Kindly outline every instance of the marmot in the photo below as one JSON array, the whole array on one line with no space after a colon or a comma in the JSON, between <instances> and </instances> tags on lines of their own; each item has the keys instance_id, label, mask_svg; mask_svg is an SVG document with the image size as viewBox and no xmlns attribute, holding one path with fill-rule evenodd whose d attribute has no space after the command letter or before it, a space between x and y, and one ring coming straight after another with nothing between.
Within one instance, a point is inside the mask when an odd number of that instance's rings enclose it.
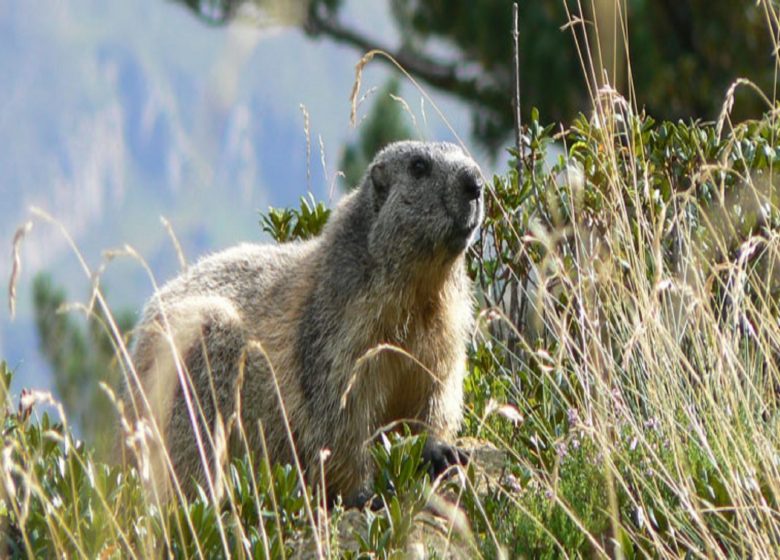
<instances>
[{"instance_id":1,"label":"marmot","mask_svg":"<svg viewBox=\"0 0 780 560\"><path fill-rule=\"evenodd\" d=\"M328 498L340 495L347 505L359 505L371 494L372 462L368 448L378 429L402 419L429 433L424 455L437 473L464 456L444 442L454 437L461 423L467 343L473 323L473 297L463 258L481 223L483 182L478 166L455 144L406 141L390 144L375 156L358 188L341 201L319 238L275 246L244 244L204 258L160 289L147 304L130 354L169 451L172 465L182 484L205 481L202 448L213 468L215 423L239 410L250 451L260 454L264 446L273 461L292 461L290 438L310 483L320 481L320 450L331 451L324 464ZM147 416L149 408L140 403L135 388L135 410ZM197 438L191 421L193 409L199 418ZM181 387L182 371L190 375L186 392ZM289 432L279 405L279 393L283 401Z\"/></svg>"}]
</instances>

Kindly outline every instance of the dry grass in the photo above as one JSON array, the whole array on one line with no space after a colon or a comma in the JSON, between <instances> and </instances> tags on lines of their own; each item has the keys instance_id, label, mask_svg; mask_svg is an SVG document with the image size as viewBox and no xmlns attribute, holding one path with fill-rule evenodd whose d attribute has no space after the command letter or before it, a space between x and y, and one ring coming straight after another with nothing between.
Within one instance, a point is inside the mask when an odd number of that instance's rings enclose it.
<instances>
[{"instance_id":1,"label":"dry grass","mask_svg":"<svg viewBox=\"0 0 780 560\"><path fill-rule=\"evenodd\" d=\"M491 485L478 491L479 463L450 498L462 503L470 522L457 509L445 534L449 554L597 556L780 557L780 414L778 408L780 330L777 271L780 239L773 159L759 175L741 152L745 130L730 122L731 89L715 132L723 144L716 162L703 153L690 172L690 185L664 196L652 179L660 174L638 129L640 91L623 98L608 83L628 56L623 5L617 2L608 36L602 42L604 16L589 20L584 11L570 14L569 28L582 28L590 43L577 43L595 109L581 140L593 153L597 173L575 167L573 157L564 176L524 154L532 189L518 205L516 177L495 181L483 236L472 254L472 268L481 288L481 328L473 340L467 432L493 442L507 457L502 469L486 469ZM411 530L382 542L381 534L412 523L434 491L421 480L406 481L417 500L388 502L384 514L363 513L345 530L343 512L325 515L316 492L300 493L303 476L299 463L287 470L234 462L213 477L198 500L186 499L163 451L160 427L153 421L122 421L126 452L140 475L104 468L76 449L69 433L44 424L39 434L28 419L36 398L29 397L16 412L6 412L7 435L2 453L5 510L0 517L21 554L36 556L44 540L46 556L155 557L175 553L184 556L250 556L255 552L274 557L305 549L316 557L339 557L357 553L398 554L414 539ZM126 345L101 294L98 276L85 266L76 246L63 230L94 289L93 304L102 309L128 386L139 383ZM198 443L204 464L225 453L228 432L235 431L249 454L246 432L263 426L243 426L236 410ZM48 472L43 440L62 445L61 476ZM769 28L776 29L779 16L774 4L761 0ZM183 387L191 386L174 344L170 350ZM767 99L766 126L776 131L776 101ZM188 406L193 420L204 413L192 390ZM170 485L151 484L156 460ZM359 64L353 102L358 96L361 70L376 53L369 53ZM744 228L744 217L760 215L758 226ZM365 538L363 546L349 539L352 528ZM557 138L569 143L575 135L570 130ZM153 405L142 399L134 405L141 411ZM701 197L701 185L711 186L708 198ZM94 536L89 528L97 524L105 532ZM36 220L57 223L38 211ZM383 466L392 471L390 450ZM137 253L126 251L148 269Z\"/></svg>"}]
</instances>

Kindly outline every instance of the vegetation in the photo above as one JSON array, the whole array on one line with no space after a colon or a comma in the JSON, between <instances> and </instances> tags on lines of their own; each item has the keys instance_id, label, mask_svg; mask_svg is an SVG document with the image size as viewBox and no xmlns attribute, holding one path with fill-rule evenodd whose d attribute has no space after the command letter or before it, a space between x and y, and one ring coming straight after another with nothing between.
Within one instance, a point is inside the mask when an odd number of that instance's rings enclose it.
<instances>
[{"instance_id":1,"label":"vegetation","mask_svg":"<svg viewBox=\"0 0 780 560\"><path fill-rule=\"evenodd\" d=\"M470 256L471 271L480 288L482 319L471 349L467 422L463 433L490 441L505 453L505 467L479 492L480 464L472 465L469 479L453 480L471 527L462 538L487 558L503 553L541 557L561 554L757 556L779 545L778 504L778 349L777 260L780 218L773 180L778 129L774 114L722 130L715 124L654 123L613 97L602 104L598 119L581 118L556 138L569 148L550 169L545 162L553 129L531 120L525 134L527 149L520 160L522 182L515 169L493 180L482 236ZM233 462L227 473L227 498L217 503L205 493L186 503L157 504L142 492L142 475L94 461L92 453L46 415L34 422L33 406L45 397L26 393L15 410L7 401L3 418L5 494L1 508L7 551L24 555L147 555L164 549L178 556L239 554L281 557L318 538L321 553L338 556L372 552L385 557L404 550L434 487L419 463L421 443L411 436L377 444L378 488L385 501L384 511L360 513L350 548L339 531L339 510L328 521L317 513L316 491L302 492L294 468L263 465L256 472L244 461ZM265 227L281 241L321 227L324 218L305 201L290 221L266 218Z\"/></svg>"},{"instance_id":2,"label":"vegetation","mask_svg":"<svg viewBox=\"0 0 780 560\"><path fill-rule=\"evenodd\" d=\"M438 557L773 557L780 548L780 304L780 203L776 182L780 105L756 93L767 110L761 118L731 121L735 90L731 90L716 121L655 121L612 88L603 87L591 97L592 110L573 119L567 128L545 124L540 112L532 108L507 173L491 178L481 236L470 252L468 266L478 290L479 321L470 346L465 436L477 443L469 469L444 480L431 480L420 458L424 442L421 436L386 434L374 442L378 510L345 511L337 505L325 513L319 488L302 488L296 467L234 460L222 475L219 491L202 490L195 498L160 499L146 490L149 434L143 426L122 426L139 468L108 466L95 458L90 446L75 441L62 406L56 422L39 409L54 400L42 393L22 393L17 406L4 391L1 500L2 553L12 556L175 557L226 556L284 558L300 554L339 558L396 558L412 552ZM271 210L261 218L261 227L280 243L317 234L329 216L326 207L304 198L299 209ZM758 5L777 21L774 4L762 2ZM498 463L485 461L487 447L497 450ZM3 387L7 387L11 373L2 366ZM102 307L105 322L113 317Z\"/></svg>"},{"instance_id":3,"label":"vegetation","mask_svg":"<svg viewBox=\"0 0 780 560\"><path fill-rule=\"evenodd\" d=\"M532 103L553 122L570 122L580 112L589 111L596 89L607 84L627 93L628 101L660 119L717 118L724 93L736 76L750 79L766 92L773 90L775 76L773 52L777 25L773 0L641 0L601 1L560 0L546 2L520 1L520 69L525 112L522 118L529 119ZM350 21L342 0L300 0L282 3L269 0L177 0L210 25L231 22L298 25L311 36L353 46L360 54L373 49L385 50L419 81L465 101L472 110L472 138L494 153L506 144L514 125L512 108L514 57L509 33L513 2L506 0L387 0L399 37L398 44L388 44L369 29ZM765 110L758 98L747 95L740 97L736 117L755 116ZM630 66L625 65L630 50Z\"/></svg>"},{"instance_id":4,"label":"vegetation","mask_svg":"<svg viewBox=\"0 0 780 560\"><path fill-rule=\"evenodd\" d=\"M117 387L121 374L117 358L117 348L106 326L105 317L99 309L90 314L84 326L73 315L68 313L65 289L55 286L49 274L41 273L33 281L33 301L41 352L49 362L54 373L54 385L67 415L76 425L81 436L96 448L99 454L105 452L112 446L113 428L102 419L113 417L114 406L98 383L103 383L110 387ZM121 333L128 333L133 326L133 312L122 312L114 316Z\"/></svg>"}]
</instances>

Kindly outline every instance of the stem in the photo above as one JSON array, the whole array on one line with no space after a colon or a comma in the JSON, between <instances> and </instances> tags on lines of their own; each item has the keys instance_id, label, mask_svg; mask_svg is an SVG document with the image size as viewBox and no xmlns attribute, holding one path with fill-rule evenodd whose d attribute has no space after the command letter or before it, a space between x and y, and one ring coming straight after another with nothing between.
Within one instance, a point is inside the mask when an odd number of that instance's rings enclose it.
<instances>
[{"instance_id":1,"label":"stem","mask_svg":"<svg viewBox=\"0 0 780 560\"><path fill-rule=\"evenodd\" d=\"M522 137L522 129L521 110L520 95L521 91L520 86L520 69L519 46L519 11L518 2L513 3L513 24L512 31L514 55L514 96L513 100L515 116L515 140L518 153L517 165L518 185L519 189L522 185L523 150Z\"/></svg>"}]
</instances>

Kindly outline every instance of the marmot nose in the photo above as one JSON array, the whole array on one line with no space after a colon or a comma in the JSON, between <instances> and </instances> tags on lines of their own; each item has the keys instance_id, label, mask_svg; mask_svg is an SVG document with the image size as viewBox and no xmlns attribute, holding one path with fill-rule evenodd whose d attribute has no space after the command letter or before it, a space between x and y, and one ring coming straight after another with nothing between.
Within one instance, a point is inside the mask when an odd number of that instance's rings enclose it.
<instances>
[{"instance_id":1,"label":"marmot nose","mask_svg":"<svg viewBox=\"0 0 780 560\"><path fill-rule=\"evenodd\" d=\"M463 192L469 200L474 200L480 198L484 184L478 170L471 168L463 168L458 175L458 183Z\"/></svg>"}]
</instances>

